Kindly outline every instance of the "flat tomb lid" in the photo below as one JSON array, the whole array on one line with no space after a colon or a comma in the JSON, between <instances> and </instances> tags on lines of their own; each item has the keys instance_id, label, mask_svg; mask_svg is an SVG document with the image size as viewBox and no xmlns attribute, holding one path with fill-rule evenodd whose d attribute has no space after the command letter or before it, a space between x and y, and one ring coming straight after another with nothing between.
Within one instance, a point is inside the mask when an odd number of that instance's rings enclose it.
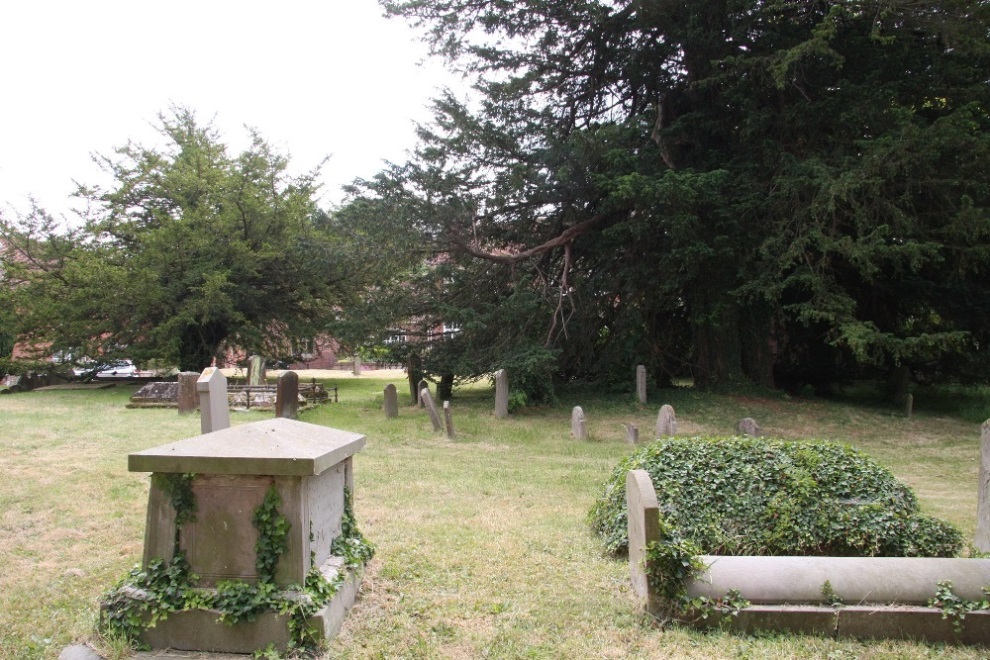
<instances>
[{"instance_id":1,"label":"flat tomb lid","mask_svg":"<svg viewBox=\"0 0 990 660\"><path fill-rule=\"evenodd\" d=\"M367 442L364 435L284 418L275 418L228 428L129 454L128 459L128 470L134 472L308 476L320 474L361 450Z\"/></svg>"}]
</instances>

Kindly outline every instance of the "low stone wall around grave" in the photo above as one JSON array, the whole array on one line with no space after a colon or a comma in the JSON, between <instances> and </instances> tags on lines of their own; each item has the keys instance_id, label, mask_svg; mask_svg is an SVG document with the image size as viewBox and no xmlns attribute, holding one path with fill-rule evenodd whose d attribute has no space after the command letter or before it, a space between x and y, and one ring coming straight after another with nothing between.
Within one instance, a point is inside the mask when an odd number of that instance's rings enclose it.
<instances>
[{"instance_id":1,"label":"low stone wall around grave","mask_svg":"<svg viewBox=\"0 0 990 660\"><path fill-rule=\"evenodd\" d=\"M990 644L990 611L967 612L964 619L948 616L942 609L925 606L935 596L940 582L951 581L953 595L970 602L984 598L983 587L990 585L990 559L942 558L898 558L707 556L699 557L707 567L704 573L687 584L688 596L719 599L732 589L751 604L732 614L715 611L694 623L700 627L722 627L745 633L764 631L864 638L905 639L964 644ZM647 611L658 615L663 609L662 598L649 586L646 545L659 539L659 505L650 477L644 470L632 470L627 476L627 502L629 522L629 557L633 591Z\"/></svg>"}]
</instances>

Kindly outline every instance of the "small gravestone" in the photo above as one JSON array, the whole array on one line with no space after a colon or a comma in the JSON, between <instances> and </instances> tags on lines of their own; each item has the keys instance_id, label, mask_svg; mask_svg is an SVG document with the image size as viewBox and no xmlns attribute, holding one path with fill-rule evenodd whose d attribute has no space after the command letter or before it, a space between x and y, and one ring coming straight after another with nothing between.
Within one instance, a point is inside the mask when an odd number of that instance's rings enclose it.
<instances>
[{"instance_id":1,"label":"small gravestone","mask_svg":"<svg viewBox=\"0 0 990 660\"><path fill-rule=\"evenodd\" d=\"M913 395L909 393L904 397L905 409L905 415L908 419L912 419L914 400Z\"/></svg>"},{"instance_id":2,"label":"small gravestone","mask_svg":"<svg viewBox=\"0 0 990 660\"><path fill-rule=\"evenodd\" d=\"M230 419L227 392L227 379L217 367L209 367L202 372L196 384L200 399L201 423L201 433L205 434L211 432L225 429L230 427Z\"/></svg>"},{"instance_id":3,"label":"small gravestone","mask_svg":"<svg viewBox=\"0 0 990 660\"><path fill-rule=\"evenodd\" d=\"M646 368L643 364L636 367L636 389L638 402L645 405L647 402L647 381Z\"/></svg>"},{"instance_id":4,"label":"small gravestone","mask_svg":"<svg viewBox=\"0 0 990 660\"><path fill-rule=\"evenodd\" d=\"M672 406L666 404L661 407L656 421L655 430L655 437L659 438L664 437L668 437L676 435L677 431L675 412Z\"/></svg>"},{"instance_id":5,"label":"small gravestone","mask_svg":"<svg viewBox=\"0 0 990 660\"><path fill-rule=\"evenodd\" d=\"M396 387L392 384L387 384L384 389L384 407L385 417L388 419L393 419L398 417L398 400Z\"/></svg>"},{"instance_id":6,"label":"small gravestone","mask_svg":"<svg viewBox=\"0 0 990 660\"><path fill-rule=\"evenodd\" d=\"M979 478L977 513L977 523L974 546L981 552L990 552L990 419L981 426L981 456Z\"/></svg>"},{"instance_id":7,"label":"small gravestone","mask_svg":"<svg viewBox=\"0 0 990 660\"><path fill-rule=\"evenodd\" d=\"M129 398L128 408L171 408L176 406L177 398L178 382L152 382L143 386Z\"/></svg>"},{"instance_id":8,"label":"small gravestone","mask_svg":"<svg viewBox=\"0 0 990 660\"><path fill-rule=\"evenodd\" d=\"M265 384L266 376L265 359L258 355L252 355L249 359L247 382L248 386L256 386Z\"/></svg>"},{"instance_id":9,"label":"small gravestone","mask_svg":"<svg viewBox=\"0 0 990 660\"><path fill-rule=\"evenodd\" d=\"M661 540L659 504L649 474L644 470L632 470L627 473L626 488L628 535L628 553L632 586L635 596L652 612L657 603L651 602L655 596L649 586L649 577L652 568L647 557L647 545Z\"/></svg>"},{"instance_id":10,"label":"small gravestone","mask_svg":"<svg viewBox=\"0 0 990 660\"><path fill-rule=\"evenodd\" d=\"M746 436L759 437L763 436L764 433L762 429L754 419L746 417L740 420L736 426L736 431Z\"/></svg>"},{"instance_id":11,"label":"small gravestone","mask_svg":"<svg viewBox=\"0 0 990 660\"><path fill-rule=\"evenodd\" d=\"M572 411L571 428L571 433L573 437L579 440L583 440L587 439L587 426L585 416L581 407L579 406L575 406Z\"/></svg>"},{"instance_id":12,"label":"small gravestone","mask_svg":"<svg viewBox=\"0 0 990 660\"><path fill-rule=\"evenodd\" d=\"M627 443L632 444L637 444L639 439L639 430L637 426L632 424L624 423L623 425L625 432L625 438Z\"/></svg>"},{"instance_id":13,"label":"small gravestone","mask_svg":"<svg viewBox=\"0 0 990 660\"><path fill-rule=\"evenodd\" d=\"M420 408L424 408L426 404L423 399L421 394L423 390L429 391L429 384L425 379L420 381L418 389L420 395L418 400Z\"/></svg>"},{"instance_id":14,"label":"small gravestone","mask_svg":"<svg viewBox=\"0 0 990 660\"><path fill-rule=\"evenodd\" d=\"M431 396L428 388L425 388L420 391L420 399L427 411L433 426L434 432L442 432L443 427L439 414Z\"/></svg>"},{"instance_id":15,"label":"small gravestone","mask_svg":"<svg viewBox=\"0 0 990 660\"><path fill-rule=\"evenodd\" d=\"M506 369L499 369L495 375L495 416L498 418L506 418L508 415L508 379Z\"/></svg>"},{"instance_id":16,"label":"small gravestone","mask_svg":"<svg viewBox=\"0 0 990 660\"><path fill-rule=\"evenodd\" d=\"M362 364L360 356L356 355L353 361L353 370L352 372L354 376L360 376L362 372Z\"/></svg>"},{"instance_id":17,"label":"small gravestone","mask_svg":"<svg viewBox=\"0 0 990 660\"><path fill-rule=\"evenodd\" d=\"M297 373L293 371L285 371L279 376L276 386L275 411L275 416L281 418L298 419L299 397L299 378Z\"/></svg>"},{"instance_id":18,"label":"small gravestone","mask_svg":"<svg viewBox=\"0 0 990 660\"><path fill-rule=\"evenodd\" d=\"M447 438L452 439L456 436L453 423L451 407L449 401L443 401L444 420L446 433Z\"/></svg>"},{"instance_id":19,"label":"small gravestone","mask_svg":"<svg viewBox=\"0 0 990 660\"><path fill-rule=\"evenodd\" d=\"M180 372L177 377L177 399L178 411L180 415L195 413L199 404L196 384L200 375L195 372Z\"/></svg>"}]
</instances>

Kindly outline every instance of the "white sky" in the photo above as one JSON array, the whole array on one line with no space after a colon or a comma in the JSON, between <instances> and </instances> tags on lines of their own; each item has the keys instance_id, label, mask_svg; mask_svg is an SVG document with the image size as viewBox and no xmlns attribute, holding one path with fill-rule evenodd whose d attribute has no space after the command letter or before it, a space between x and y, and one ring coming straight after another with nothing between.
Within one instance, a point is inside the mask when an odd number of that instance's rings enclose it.
<instances>
[{"instance_id":1,"label":"white sky","mask_svg":"<svg viewBox=\"0 0 990 660\"><path fill-rule=\"evenodd\" d=\"M204 123L212 118L233 153L247 144L245 125L255 127L265 139L290 156L293 171L308 171L327 155L332 156L324 168L323 206L341 201L340 186L358 177L369 178L382 169L383 161L404 162L406 152L415 146L414 121L428 121L427 103L442 85L464 85L437 60L426 61L426 47L401 19L385 20L375 0L281 0L277 3L252 0L171 0L162 3L139 0L9 0L0 7L0 208L25 211L30 194L55 214L69 214L74 183L106 182L90 154L108 154L131 139L151 146L158 138L151 124L173 104L192 108Z\"/></svg>"}]
</instances>

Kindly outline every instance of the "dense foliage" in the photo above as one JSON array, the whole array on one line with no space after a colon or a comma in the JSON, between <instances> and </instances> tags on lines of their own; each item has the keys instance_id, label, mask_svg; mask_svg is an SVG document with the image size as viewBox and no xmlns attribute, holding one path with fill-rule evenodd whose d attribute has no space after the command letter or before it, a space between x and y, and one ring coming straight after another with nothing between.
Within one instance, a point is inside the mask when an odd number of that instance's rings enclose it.
<instances>
[{"instance_id":1,"label":"dense foliage","mask_svg":"<svg viewBox=\"0 0 990 660\"><path fill-rule=\"evenodd\" d=\"M131 143L98 160L113 180L109 187L80 187L78 195L86 204L83 227L67 228L37 207L15 220L0 222L0 234L11 246L2 267L9 286L7 294L17 312L15 334L47 355L61 353L65 357L156 359L196 372L208 366L224 345L275 357L291 355L293 339L311 337L325 328L325 321L345 299L352 272L333 237L321 229L315 200L316 172L298 176L288 174L288 161L254 133L250 146L237 156L230 155L213 127L199 123L192 112L179 108L159 118L164 147L153 148Z\"/></svg>"},{"instance_id":2,"label":"dense foliage","mask_svg":"<svg viewBox=\"0 0 990 660\"><path fill-rule=\"evenodd\" d=\"M536 376L628 379L632 364L645 363L660 383L688 374L701 386L827 384L850 376L906 374L918 379L985 378L990 312L990 169L989 6L975 0L799 0L794 2L627 0L548 1L382 0L387 10L424 29L430 44L476 82L474 99L443 95L412 159L354 187L350 220L396 249L389 258L410 268L392 294L406 303L389 308L432 327L440 322L460 325L461 335L428 359L460 376L512 360L524 349Z\"/></svg>"},{"instance_id":3,"label":"dense foliage","mask_svg":"<svg viewBox=\"0 0 990 660\"><path fill-rule=\"evenodd\" d=\"M918 556L941 557L958 555L963 541L959 531L947 523L921 514L914 494L885 468L848 446L821 442L789 442L747 438L681 438L656 441L622 461L615 469L589 515L592 526L610 552L625 551L628 541L625 490L626 473L633 469L644 469L651 475L665 523L706 554L859 556Z\"/></svg>"}]
</instances>

